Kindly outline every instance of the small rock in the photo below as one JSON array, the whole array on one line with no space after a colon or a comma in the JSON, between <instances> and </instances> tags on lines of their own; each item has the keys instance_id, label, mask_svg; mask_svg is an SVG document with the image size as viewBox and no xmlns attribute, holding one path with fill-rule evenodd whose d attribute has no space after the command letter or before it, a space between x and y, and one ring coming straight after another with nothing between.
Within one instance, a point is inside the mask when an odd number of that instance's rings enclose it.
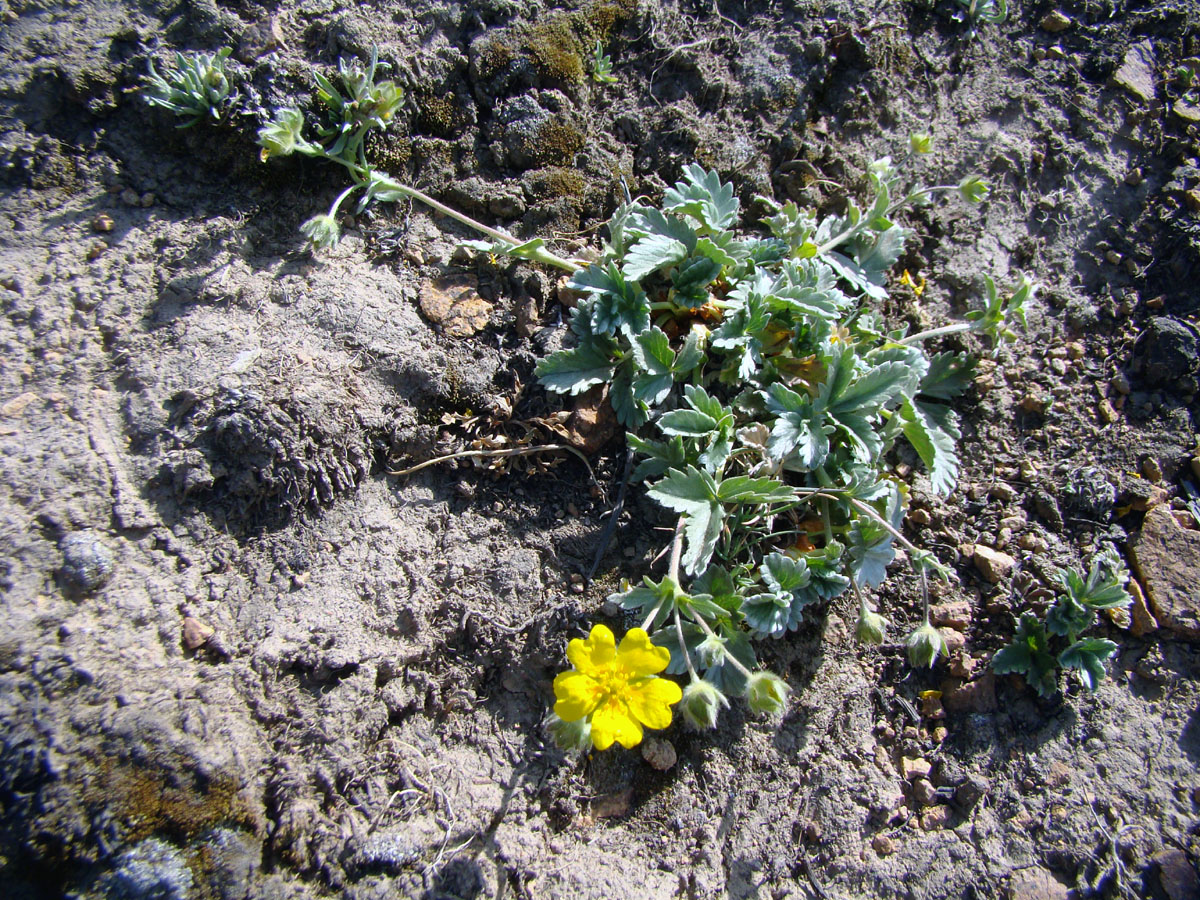
<instances>
[{"instance_id":1,"label":"small rock","mask_svg":"<svg viewBox=\"0 0 1200 900\"><path fill-rule=\"evenodd\" d=\"M141 195L136 191L130 188L126 188L121 192L120 197L121 201L127 206L133 207L137 207L141 205Z\"/></svg>"},{"instance_id":2,"label":"small rock","mask_svg":"<svg viewBox=\"0 0 1200 900\"><path fill-rule=\"evenodd\" d=\"M576 398L575 407L560 432L565 439L587 455L591 455L599 450L615 435L617 424L615 414L608 400L607 386L599 385L590 389Z\"/></svg>"},{"instance_id":3,"label":"small rock","mask_svg":"<svg viewBox=\"0 0 1200 900\"><path fill-rule=\"evenodd\" d=\"M1163 473L1159 463L1154 457L1147 457L1142 463L1142 474L1148 481L1156 483L1162 479Z\"/></svg>"},{"instance_id":4,"label":"small rock","mask_svg":"<svg viewBox=\"0 0 1200 900\"><path fill-rule=\"evenodd\" d=\"M1156 95L1156 78L1155 74L1157 66L1152 43L1147 40L1132 45L1126 53L1121 65L1113 77L1114 84L1124 88L1146 104L1152 102Z\"/></svg>"},{"instance_id":5,"label":"small rock","mask_svg":"<svg viewBox=\"0 0 1200 900\"><path fill-rule=\"evenodd\" d=\"M574 290L569 287L570 277L564 275L557 280L556 287L556 295L558 300L562 306L568 309L574 309L578 302L585 296L582 292Z\"/></svg>"},{"instance_id":6,"label":"small rock","mask_svg":"<svg viewBox=\"0 0 1200 900\"><path fill-rule=\"evenodd\" d=\"M194 880L185 857L175 846L151 836L117 858L113 871L102 879L107 882L107 895L112 897L163 900L185 900L192 895Z\"/></svg>"},{"instance_id":7,"label":"small rock","mask_svg":"<svg viewBox=\"0 0 1200 900\"><path fill-rule=\"evenodd\" d=\"M1037 866L1015 870L1010 879L1007 895L1010 900L1068 900L1069 892L1067 887L1059 883L1049 871Z\"/></svg>"},{"instance_id":8,"label":"small rock","mask_svg":"<svg viewBox=\"0 0 1200 900\"><path fill-rule=\"evenodd\" d=\"M972 675L978 663L974 657L964 653L952 654L947 667L951 675L955 676L956 678L967 679Z\"/></svg>"},{"instance_id":9,"label":"small rock","mask_svg":"<svg viewBox=\"0 0 1200 900\"><path fill-rule=\"evenodd\" d=\"M668 771L677 763L677 754L675 748L668 740L648 737L642 743L641 753L644 760L653 768L659 771Z\"/></svg>"},{"instance_id":10,"label":"small rock","mask_svg":"<svg viewBox=\"0 0 1200 900\"><path fill-rule=\"evenodd\" d=\"M918 778L913 781L913 798L920 806L927 807L935 805L938 799L937 790L929 780L925 778Z\"/></svg>"},{"instance_id":11,"label":"small rock","mask_svg":"<svg viewBox=\"0 0 1200 900\"><path fill-rule=\"evenodd\" d=\"M1098 404L1098 412L1101 419L1105 424L1114 424L1119 418L1119 413L1110 401L1106 398L1101 398Z\"/></svg>"},{"instance_id":12,"label":"small rock","mask_svg":"<svg viewBox=\"0 0 1200 900\"><path fill-rule=\"evenodd\" d=\"M191 616L186 616L183 621L182 630L182 642L187 649L194 651L205 645L215 632L214 628Z\"/></svg>"},{"instance_id":13,"label":"small rock","mask_svg":"<svg viewBox=\"0 0 1200 900\"><path fill-rule=\"evenodd\" d=\"M972 621L972 614L970 604L965 601L952 601L931 606L930 611L931 621L938 626L944 626L961 631L966 631Z\"/></svg>"},{"instance_id":14,"label":"small rock","mask_svg":"<svg viewBox=\"0 0 1200 900\"><path fill-rule=\"evenodd\" d=\"M927 778L930 773L932 767L928 760L921 758L901 757L900 764L901 773L905 780L912 781L918 778Z\"/></svg>"},{"instance_id":15,"label":"small rock","mask_svg":"<svg viewBox=\"0 0 1200 900\"><path fill-rule=\"evenodd\" d=\"M1059 33L1069 28L1072 24L1072 20L1061 11L1055 10L1044 16L1040 23L1040 27L1044 30L1051 33Z\"/></svg>"},{"instance_id":16,"label":"small rock","mask_svg":"<svg viewBox=\"0 0 1200 900\"><path fill-rule=\"evenodd\" d=\"M951 817L951 811L947 806L941 805L930 806L921 816L921 826L924 831L935 831L944 827L949 821Z\"/></svg>"},{"instance_id":17,"label":"small rock","mask_svg":"<svg viewBox=\"0 0 1200 900\"><path fill-rule=\"evenodd\" d=\"M1158 879L1163 891L1170 900L1195 900L1200 897L1200 881L1184 850L1176 848L1169 848L1158 853L1151 859L1157 870Z\"/></svg>"},{"instance_id":18,"label":"small rock","mask_svg":"<svg viewBox=\"0 0 1200 900\"><path fill-rule=\"evenodd\" d=\"M277 16L272 16L264 20L250 25L242 34L236 54L238 60L247 65L253 65L257 59L281 48L284 43L284 35Z\"/></svg>"},{"instance_id":19,"label":"small rock","mask_svg":"<svg viewBox=\"0 0 1200 900\"><path fill-rule=\"evenodd\" d=\"M985 778L976 774L970 774L955 790L955 801L965 810L971 810L990 790L990 782Z\"/></svg>"},{"instance_id":20,"label":"small rock","mask_svg":"<svg viewBox=\"0 0 1200 900\"><path fill-rule=\"evenodd\" d=\"M90 223L92 230L98 233L106 233L110 232L114 229L115 225L114 221L111 216L106 213L100 213L93 218Z\"/></svg>"},{"instance_id":21,"label":"small rock","mask_svg":"<svg viewBox=\"0 0 1200 900\"><path fill-rule=\"evenodd\" d=\"M0 405L0 416L8 418L20 416L25 410L29 406L35 401L39 399L39 395L31 391L26 391Z\"/></svg>"},{"instance_id":22,"label":"small rock","mask_svg":"<svg viewBox=\"0 0 1200 900\"><path fill-rule=\"evenodd\" d=\"M946 645L948 655L956 653L964 648L966 641L965 635L960 631L955 629L942 627L938 629Z\"/></svg>"},{"instance_id":23,"label":"small rock","mask_svg":"<svg viewBox=\"0 0 1200 900\"><path fill-rule=\"evenodd\" d=\"M620 818L626 816L630 811L634 792L631 787L621 791L603 795L594 799L591 804L591 814L598 818Z\"/></svg>"},{"instance_id":24,"label":"small rock","mask_svg":"<svg viewBox=\"0 0 1200 900\"><path fill-rule=\"evenodd\" d=\"M426 280L420 288L419 301L421 310L430 321L441 326L448 336L458 338L470 337L487 326L493 306L478 295L478 283L472 278Z\"/></svg>"},{"instance_id":25,"label":"small rock","mask_svg":"<svg viewBox=\"0 0 1200 900\"><path fill-rule=\"evenodd\" d=\"M896 848L894 841L889 836L882 834L877 834L872 840L872 847L877 854L882 857L890 856L895 852Z\"/></svg>"},{"instance_id":26,"label":"small rock","mask_svg":"<svg viewBox=\"0 0 1200 900\"><path fill-rule=\"evenodd\" d=\"M1200 532L1182 528L1164 505L1148 510L1141 531L1130 542L1130 557L1134 572L1145 587L1149 612L1163 629L1185 639L1200 640L1200 599L1195 592L1196 574L1200 569Z\"/></svg>"},{"instance_id":27,"label":"small rock","mask_svg":"<svg viewBox=\"0 0 1200 900\"><path fill-rule=\"evenodd\" d=\"M1015 496L1015 490L1011 485L1006 482L1000 481L990 485L987 492L992 498L1005 502L1011 501Z\"/></svg>"},{"instance_id":28,"label":"small rock","mask_svg":"<svg viewBox=\"0 0 1200 900\"><path fill-rule=\"evenodd\" d=\"M963 714L995 712L998 708L995 692L995 675L991 672L986 672L973 681L959 684L957 679L947 679L942 685L942 702L947 711L953 714Z\"/></svg>"},{"instance_id":29,"label":"small rock","mask_svg":"<svg viewBox=\"0 0 1200 900\"><path fill-rule=\"evenodd\" d=\"M1015 565L1015 558L1005 553L991 549L985 545L976 544L973 559L977 568L986 580L993 584L998 583L1010 574Z\"/></svg>"},{"instance_id":30,"label":"small rock","mask_svg":"<svg viewBox=\"0 0 1200 900\"><path fill-rule=\"evenodd\" d=\"M1185 121L1191 123L1200 123L1200 106L1191 104L1182 99L1178 99L1172 107L1173 113Z\"/></svg>"},{"instance_id":31,"label":"small rock","mask_svg":"<svg viewBox=\"0 0 1200 900\"><path fill-rule=\"evenodd\" d=\"M74 532L65 536L60 542L59 547L64 556L64 563L61 570L62 574L73 586L86 593L94 592L108 582L113 572L114 560L111 551L94 532Z\"/></svg>"}]
</instances>

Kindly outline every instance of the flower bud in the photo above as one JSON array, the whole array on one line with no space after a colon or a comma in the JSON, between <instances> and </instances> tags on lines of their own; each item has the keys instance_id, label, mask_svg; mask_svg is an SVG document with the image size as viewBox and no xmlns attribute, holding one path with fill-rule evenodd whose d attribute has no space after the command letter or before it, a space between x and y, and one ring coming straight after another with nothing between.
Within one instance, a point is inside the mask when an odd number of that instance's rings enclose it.
<instances>
[{"instance_id":1,"label":"flower bud","mask_svg":"<svg viewBox=\"0 0 1200 900\"><path fill-rule=\"evenodd\" d=\"M911 665L915 667L932 667L939 655L948 655L948 649L945 641L938 629L927 621L922 626L911 633L907 640L907 653Z\"/></svg>"},{"instance_id":2,"label":"flower bud","mask_svg":"<svg viewBox=\"0 0 1200 900\"><path fill-rule=\"evenodd\" d=\"M685 721L694 729L715 728L720 709L729 705L728 700L722 692L709 682L701 679L694 679L684 688L682 699L679 708Z\"/></svg>"},{"instance_id":3,"label":"flower bud","mask_svg":"<svg viewBox=\"0 0 1200 900\"><path fill-rule=\"evenodd\" d=\"M768 714L778 714L784 710L789 689L783 679L773 673L764 671L755 673L748 679L745 696L752 712Z\"/></svg>"},{"instance_id":4,"label":"flower bud","mask_svg":"<svg viewBox=\"0 0 1200 900\"><path fill-rule=\"evenodd\" d=\"M325 214L312 217L301 225L300 231L307 238L314 249L322 249L335 245L340 238L340 228L336 220L330 215Z\"/></svg>"},{"instance_id":5,"label":"flower bud","mask_svg":"<svg viewBox=\"0 0 1200 900\"><path fill-rule=\"evenodd\" d=\"M698 646L696 652L703 667L710 668L722 665L725 660L726 652L725 647L726 639L716 634L708 634Z\"/></svg>"},{"instance_id":6,"label":"flower bud","mask_svg":"<svg viewBox=\"0 0 1200 900\"><path fill-rule=\"evenodd\" d=\"M861 643L879 646L884 642L886 627L891 623L881 615L864 607L860 612L856 627L856 636Z\"/></svg>"},{"instance_id":7,"label":"flower bud","mask_svg":"<svg viewBox=\"0 0 1200 900\"><path fill-rule=\"evenodd\" d=\"M924 154L931 152L933 145L933 138L931 134L927 132L917 132L910 134L910 147L913 153Z\"/></svg>"},{"instance_id":8,"label":"flower bud","mask_svg":"<svg viewBox=\"0 0 1200 900\"><path fill-rule=\"evenodd\" d=\"M304 123L303 112L294 108L286 108L278 112L275 119L260 129L258 135L258 142L262 149L260 155L261 160L265 162L272 156L288 156L303 145L308 145L301 136Z\"/></svg>"},{"instance_id":9,"label":"flower bud","mask_svg":"<svg viewBox=\"0 0 1200 900\"><path fill-rule=\"evenodd\" d=\"M989 194L990 190L985 180L978 175L965 177L960 183L958 189L963 200L970 203L979 203Z\"/></svg>"},{"instance_id":10,"label":"flower bud","mask_svg":"<svg viewBox=\"0 0 1200 900\"><path fill-rule=\"evenodd\" d=\"M591 725L586 717L571 721L566 721L560 718L557 714L551 713L546 726L548 731L560 749L567 751L583 752L590 749L592 745L591 736Z\"/></svg>"}]
</instances>

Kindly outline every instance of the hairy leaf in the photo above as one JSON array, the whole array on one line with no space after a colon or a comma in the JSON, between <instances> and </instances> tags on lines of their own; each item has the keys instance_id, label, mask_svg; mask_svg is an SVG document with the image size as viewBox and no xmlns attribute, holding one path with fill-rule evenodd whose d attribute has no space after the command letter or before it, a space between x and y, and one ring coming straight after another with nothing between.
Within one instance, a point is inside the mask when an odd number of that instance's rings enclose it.
<instances>
[{"instance_id":1,"label":"hairy leaf","mask_svg":"<svg viewBox=\"0 0 1200 900\"><path fill-rule=\"evenodd\" d=\"M535 373L544 387L553 392L573 395L577 395L595 385L612 380L614 368L610 355L589 346L555 352L540 360L535 369Z\"/></svg>"},{"instance_id":2,"label":"hairy leaf","mask_svg":"<svg viewBox=\"0 0 1200 900\"><path fill-rule=\"evenodd\" d=\"M1057 666L1055 657L1049 652L1049 640L1045 629L1033 613L1024 613L1021 618L1013 642L994 655L991 666L999 674L1015 673L1024 675L1027 683L1043 697L1051 697L1057 692Z\"/></svg>"},{"instance_id":3,"label":"hairy leaf","mask_svg":"<svg viewBox=\"0 0 1200 900\"><path fill-rule=\"evenodd\" d=\"M901 420L903 424L903 433L928 469L934 491L944 496L949 495L955 487L959 464L956 442L960 435L955 414L946 406L915 401L906 401L901 408Z\"/></svg>"},{"instance_id":4,"label":"hairy leaf","mask_svg":"<svg viewBox=\"0 0 1200 900\"><path fill-rule=\"evenodd\" d=\"M693 163L684 168L684 181L678 182L664 193L664 208L680 212L695 218L709 231L722 231L730 228L736 221L739 205L731 184L723 184L715 171L707 172L701 167Z\"/></svg>"},{"instance_id":5,"label":"hairy leaf","mask_svg":"<svg viewBox=\"0 0 1200 900\"><path fill-rule=\"evenodd\" d=\"M1095 691L1100 681L1104 679L1106 674L1105 661L1117 653L1118 647L1114 642L1104 639L1093 638L1075 641L1058 656L1058 663L1064 668L1075 669L1077 677L1081 684L1090 691Z\"/></svg>"},{"instance_id":6,"label":"hairy leaf","mask_svg":"<svg viewBox=\"0 0 1200 900\"><path fill-rule=\"evenodd\" d=\"M625 278L631 281L640 281L647 276L666 267L677 265L687 257L687 248L682 242L664 235L651 234L638 240L630 249L626 255L622 267Z\"/></svg>"}]
</instances>

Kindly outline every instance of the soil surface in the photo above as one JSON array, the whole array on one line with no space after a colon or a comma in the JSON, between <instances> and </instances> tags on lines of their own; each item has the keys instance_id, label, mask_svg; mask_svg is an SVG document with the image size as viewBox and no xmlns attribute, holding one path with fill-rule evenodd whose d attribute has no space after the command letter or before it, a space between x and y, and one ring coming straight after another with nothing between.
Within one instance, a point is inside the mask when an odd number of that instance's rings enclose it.
<instances>
[{"instance_id":1,"label":"soil surface","mask_svg":"<svg viewBox=\"0 0 1200 900\"><path fill-rule=\"evenodd\" d=\"M1174 72L1200 52L1200 7L1192 0L1013 0L1010 21L969 30L951 0L716 3L604 0L555 6L495 0L335 3L330 0L0 0L0 770L0 880L5 898L424 898L1197 897L1200 841L1200 623L1192 589L1200 579L1200 533L1186 505L1195 476L1200 294L1200 111ZM660 571L666 515L632 486L611 542L599 548L625 469L625 449L604 408L567 406L538 387L531 368L565 333L553 272L461 252L466 230L414 204L378 204L347 223L338 247L310 255L297 229L346 185L336 168L301 158L259 162L254 132L283 104L313 105L312 75L377 49L407 96L403 113L369 151L379 166L467 213L572 254L592 245L624 189L656 199L693 159L735 182L749 225L764 194L836 211L877 155L904 156L910 131L932 132L936 149L909 169L928 184L984 173L994 192L980 207L940 203L907 219L917 231L898 267L927 280L923 294L895 286L886 315L922 327L954 320L980 298L984 273L1009 286L1025 271L1042 285L1023 338L984 363L962 403L964 472L950 499L936 497L914 456L891 460L912 486L907 534L954 569L935 601L959 654L928 672L910 671L900 645L861 648L848 595L760 656L795 689L782 723L758 719L736 702L712 734L671 727L639 751L564 755L543 730L566 643L598 621L627 626L606 600L620 579ZM1045 609L1055 566L1080 565L1111 543L1135 566L1146 602L1097 631L1121 646L1096 694L1071 683L1051 702L986 666L1026 608ZM149 61L231 45L237 99L225 121L184 130L137 91ZM878 601L901 635L916 622L919 587L899 564ZM477 458L389 474L454 451L567 442L584 452ZM614 59L615 85L589 79L595 41Z\"/></svg>"}]
</instances>

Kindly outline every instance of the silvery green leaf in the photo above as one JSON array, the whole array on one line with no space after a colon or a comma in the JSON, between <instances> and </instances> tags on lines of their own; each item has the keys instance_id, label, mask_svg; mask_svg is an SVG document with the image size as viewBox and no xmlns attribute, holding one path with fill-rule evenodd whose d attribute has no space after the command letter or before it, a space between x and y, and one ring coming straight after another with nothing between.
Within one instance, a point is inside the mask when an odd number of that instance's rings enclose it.
<instances>
[{"instance_id":1,"label":"silvery green leaf","mask_svg":"<svg viewBox=\"0 0 1200 900\"><path fill-rule=\"evenodd\" d=\"M1048 632L1059 636L1068 636L1072 638L1095 622L1096 612L1076 600L1070 593L1059 596L1047 612L1045 621Z\"/></svg>"},{"instance_id":2,"label":"silvery green leaf","mask_svg":"<svg viewBox=\"0 0 1200 900\"><path fill-rule=\"evenodd\" d=\"M636 396L634 390L634 359L629 355L617 368L611 383L609 399L619 423L629 430L637 430L649 420L648 405Z\"/></svg>"},{"instance_id":3,"label":"silvery green leaf","mask_svg":"<svg viewBox=\"0 0 1200 900\"><path fill-rule=\"evenodd\" d=\"M742 605L742 612L749 627L763 636L780 637L787 631L790 614L790 601L774 593L762 593L745 598Z\"/></svg>"},{"instance_id":4,"label":"silvery green leaf","mask_svg":"<svg viewBox=\"0 0 1200 900\"><path fill-rule=\"evenodd\" d=\"M674 384L673 366L675 357L666 334L655 326L637 336L632 343L631 351L638 368L633 381L634 397L650 406L658 406L666 400Z\"/></svg>"},{"instance_id":5,"label":"silvery green leaf","mask_svg":"<svg viewBox=\"0 0 1200 900\"><path fill-rule=\"evenodd\" d=\"M1079 681L1088 690L1095 691L1100 681L1106 676L1105 661L1117 653L1118 647L1114 642L1105 639L1091 638L1077 641L1065 649L1058 657L1058 662L1062 667L1075 669Z\"/></svg>"},{"instance_id":6,"label":"silvery green leaf","mask_svg":"<svg viewBox=\"0 0 1200 900\"><path fill-rule=\"evenodd\" d=\"M975 364L975 360L964 353L942 352L933 356L929 364L929 369L920 383L918 393L935 399L950 400L962 393L971 385Z\"/></svg>"},{"instance_id":7,"label":"silvery green leaf","mask_svg":"<svg viewBox=\"0 0 1200 900\"><path fill-rule=\"evenodd\" d=\"M959 459L957 452L957 441L960 435L955 414L947 406L919 401L905 401L900 411L903 432L929 471L933 489L945 497L953 491L958 473Z\"/></svg>"},{"instance_id":8,"label":"silvery green leaf","mask_svg":"<svg viewBox=\"0 0 1200 900\"><path fill-rule=\"evenodd\" d=\"M768 477L753 477L738 475L723 479L718 485L718 498L725 503L737 502L759 504L789 502L795 500L795 491L778 480Z\"/></svg>"},{"instance_id":9,"label":"silvery green leaf","mask_svg":"<svg viewBox=\"0 0 1200 900\"><path fill-rule=\"evenodd\" d=\"M663 414L658 421L658 426L665 435L698 438L708 437L718 429L718 423L713 418L696 410L686 409L680 409Z\"/></svg>"},{"instance_id":10,"label":"silvery green leaf","mask_svg":"<svg viewBox=\"0 0 1200 900\"><path fill-rule=\"evenodd\" d=\"M637 466L632 474L633 480L638 481L660 475L672 468L680 468L686 465L687 457L682 438L677 436L669 441L656 441L642 439L631 433L627 433L626 440L635 451L648 457Z\"/></svg>"},{"instance_id":11,"label":"silvery green leaf","mask_svg":"<svg viewBox=\"0 0 1200 900\"><path fill-rule=\"evenodd\" d=\"M717 172L707 172L695 163L685 166L683 179L665 192L663 202L665 208L683 213L696 219L709 231L723 231L729 229L736 221L739 205L731 184L722 183Z\"/></svg>"},{"instance_id":12,"label":"silvery green leaf","mask_svg":"<svg viewBox=\"0 0 1200 900\"><path fill-rule=\"evenodd\" d=\"M611 381L614 369L611 356L589 345L554 353L538 362L535 373L544 387L553 392L573 395L578 395L592 386Z\"/></svg>"},{"instance_id":13,"label":"silvery green leaf","mask_svg":"<svg viewBox=\"0 0 1200 900\"><path fill-rule=\"evenodd\" d=\"M724 509L717 500L717 486L711 475L690 465L686 470L671 469L667 477L652 486L648 493L651 498L670 509L686 517L685 527L686 547L682 561L686 572L692 576L704 570L712 556L724 519Z\"/></svg>"},{"instance_id":14,"label":"silvery green leaf","mask_svg":"<svg viewBox=\"0 0 1200 900\"><path fill-rule=\"evenodd\" d=\"M1057 691L1057 667L1055 658L1049 651L1049 639L1043 626L1032 613L1024 613L1021 618L1013 642L995 654L990 665L997 674L1015 673L1024 675L1027 683L1043 697L1052 697Z\"/></svg>"},{"instance_id":15,"label":"silvery green leaf","mask_svg":"<svg viewBox=\"0 0 1200 900\"><path fill-rule=\"evenodd\" d=\"M673 238L661 235L651 234L638 240L628 251L621 267L626 279L636 282L655 272L681 262L689 255L686 246Z\"/></svg>"}]
</instances>

